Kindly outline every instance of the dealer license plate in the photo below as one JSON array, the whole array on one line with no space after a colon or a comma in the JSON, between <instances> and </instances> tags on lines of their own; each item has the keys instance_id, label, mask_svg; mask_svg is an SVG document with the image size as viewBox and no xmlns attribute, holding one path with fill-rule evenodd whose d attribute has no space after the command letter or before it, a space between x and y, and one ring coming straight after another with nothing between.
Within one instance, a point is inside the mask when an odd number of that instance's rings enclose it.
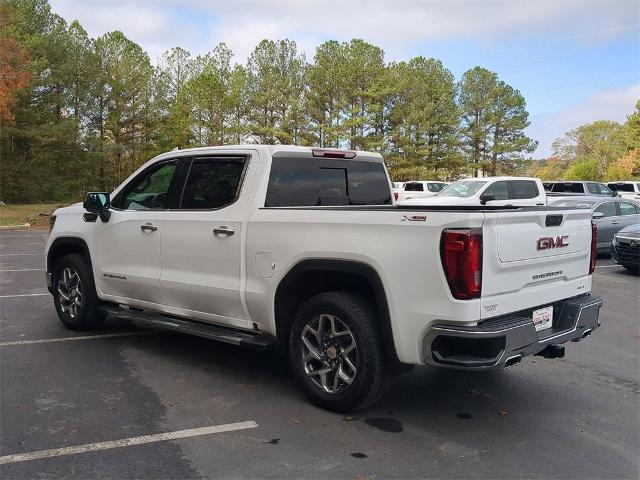
<instances>
[{"instance_id":1,"label":"dealer license plate","mask_svg":"<svg viewBox=\"0 0 640 480\"><path fill-rule=\"evenodd\" d=\"M533 311L532 317L536 332L537 331L545 330L552 327L553 313L553 306L549 306Z\"/></svg>"}]
</instances>

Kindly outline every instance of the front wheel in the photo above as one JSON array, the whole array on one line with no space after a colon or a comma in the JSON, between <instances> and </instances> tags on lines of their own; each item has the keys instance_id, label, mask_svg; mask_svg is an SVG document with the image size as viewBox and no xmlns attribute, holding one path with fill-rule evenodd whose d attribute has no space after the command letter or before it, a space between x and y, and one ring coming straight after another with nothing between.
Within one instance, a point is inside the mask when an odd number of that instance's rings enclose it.
<instances>
[{"instance_id":1,"label":"front wheel","mask_svg":"<svg viewBox=\"0 0 640 480\"><path fill-rule=\"evenodd\" d=\"M297 312L290 333L289 345L291 366L312 402L321 407L332 411L345 412L372 404L384 395L388 387L389 379L385 364L381 338L375 313L368 303L357 296L342 291L318 294L306 301Z\"/></svg>"},{"instance_id":2,"label":"front wheel","mask_svg":"<svg viewBox=\"0 0 640 480\"><path fill-rule=\"evenodd\" d=\"M89 265L83 256L76 254L69 254L60 259L57 263L54 272L53 293L55 307L59 318L66 327L72 330L88 330L96 328L102 323L105 315L97 309L98 301Z\"/></svg>"}]
</instances>

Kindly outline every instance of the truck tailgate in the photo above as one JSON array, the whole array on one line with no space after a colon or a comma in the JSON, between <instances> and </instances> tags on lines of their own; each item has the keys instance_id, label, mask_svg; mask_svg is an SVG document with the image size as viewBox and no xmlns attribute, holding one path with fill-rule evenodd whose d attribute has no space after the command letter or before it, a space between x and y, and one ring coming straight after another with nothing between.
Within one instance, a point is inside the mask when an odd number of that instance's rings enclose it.
<instances>
[{"instance_id":1,"label":"truck tailgate","mask_svg":"<svg viewBox=\"0 0 640 480\"><path fill-rule=\"evenodd\" d=\"M483 233L484 248L482 290L482 316L486 317L550 303L562 299L586 293L590 290L589 268L591 244L591 211L582 209L566 210L532 209L522 211L487 213Z\"/></svg>"}]
</instances>

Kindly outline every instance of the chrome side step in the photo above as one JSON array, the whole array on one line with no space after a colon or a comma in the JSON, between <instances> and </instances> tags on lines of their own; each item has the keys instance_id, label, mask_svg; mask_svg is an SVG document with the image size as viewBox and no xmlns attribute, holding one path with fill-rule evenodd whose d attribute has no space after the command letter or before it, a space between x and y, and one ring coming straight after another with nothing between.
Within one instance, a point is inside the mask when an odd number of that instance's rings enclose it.
<instances>
[{"instance_id":1,"label":"chrome side step","mask_svg":"<svg viewBox=\"0 0 640 480\"><path fill-rule=\"evenodd\" d=\"M123 308L116 306L105 306L101 308L109 315L128 320L141 326L163 330L168 330L198 336L230 344L261 350L269 350L276 342L275 337L262 333L253 333L175 317L164 315L159 313L131 308Z\"/></svg>"}]
</instances>

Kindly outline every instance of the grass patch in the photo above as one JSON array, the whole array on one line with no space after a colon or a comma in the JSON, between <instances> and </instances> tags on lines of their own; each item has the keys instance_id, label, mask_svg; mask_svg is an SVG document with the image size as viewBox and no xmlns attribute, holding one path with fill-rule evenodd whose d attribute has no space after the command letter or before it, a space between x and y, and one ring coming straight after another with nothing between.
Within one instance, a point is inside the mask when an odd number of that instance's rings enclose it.
<instances>
[{"instance_id":1,"label":"grass patch","mask_svg":"<svg viewBox=\"0 0 640 480\"><path fill-rule=\"evenodd\" d=\"M49 222L49 217L38 215L41 213L51 214L57 208L64 205L57 203L46 203L42 204L7 205L0 205L0 226L13 225L19 225L29 223L36 228L48 228Z\"/></svg>"}]
</instances>

